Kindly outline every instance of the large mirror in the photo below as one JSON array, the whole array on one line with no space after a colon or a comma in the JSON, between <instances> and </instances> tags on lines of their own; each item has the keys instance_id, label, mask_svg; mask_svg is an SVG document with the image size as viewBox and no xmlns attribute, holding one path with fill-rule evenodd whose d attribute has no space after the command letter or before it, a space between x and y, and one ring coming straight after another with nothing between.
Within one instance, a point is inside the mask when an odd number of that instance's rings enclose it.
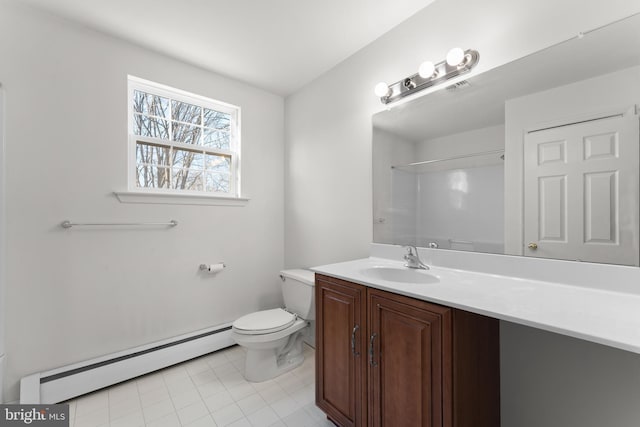
<instances>
[{"instance_id":1,"label":"large mirror","mask_svg":"<svg viewBox=\"0 0 640 427\"><path fill-rule=\"evenodd\" d=\"M406 244L443 249L464 250L638 266L640 262L640 207L639 203L640 171L638 106L640 102L640 15L634 15L518 60L373 115L373 236L376 243Z\"/></svg>"}]
</instances>

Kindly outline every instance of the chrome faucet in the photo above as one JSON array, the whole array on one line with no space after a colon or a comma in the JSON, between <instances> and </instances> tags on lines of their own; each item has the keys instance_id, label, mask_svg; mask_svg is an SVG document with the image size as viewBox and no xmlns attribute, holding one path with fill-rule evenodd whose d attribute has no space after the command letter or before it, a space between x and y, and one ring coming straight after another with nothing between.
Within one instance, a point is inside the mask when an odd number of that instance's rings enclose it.
<instances>
[{"instance_id":1,"label":"chrome faucet","mask_svg":"<svg viewBox=\"0 0 640 427\"><path fill-rule=\"evenodd\" d=\"M405 267L416 269L422 269L429 270L428 266L422 262L419 256L417 248L414 246L408 245L403 247L407 249L407 254L405 254L403 258L407 261Z\"/></svg>"}]
</instances>

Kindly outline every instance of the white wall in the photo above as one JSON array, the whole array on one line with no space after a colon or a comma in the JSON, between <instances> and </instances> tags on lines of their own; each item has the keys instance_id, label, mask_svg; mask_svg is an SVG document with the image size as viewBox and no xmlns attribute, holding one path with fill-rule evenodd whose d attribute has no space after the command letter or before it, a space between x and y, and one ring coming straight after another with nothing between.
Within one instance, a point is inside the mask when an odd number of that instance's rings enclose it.
<instances>
[{"instance_id":1,"label":"white wall","mask_svg":"<svg viewBox=\"0 0 640 427\"><path fill-rule=\"evenodd\" d=\"M6 311L5 300L6 266L5 262L6 252L5 240L6 230L5 195L5 186L4 131L4 88L0 85L0 403L4 402L4 390L3 386L4 382L5 362L5 339Z\"/></svg>"},{"instance_id":2,"label":"white wall","mask_svg":"<svg viewBox=\"0 0 640 427\"><path fill-rule=\"evenodd\" d=\"M390 230L391 234L390 243L398 245L417 245L417 217L418 211L417 207L419 190L418 189L418 180L416 174L412 172L399 169L393 169L391 176L391 200L390 204L391 218L391 225Z\"/></svg>"},{"instance_id":3,"label":"white wall","mask_svg":"<svg viewBox=\"0 0 640 427\"><path fill-rule=\"evenodd\" d=\"M309 266L367 256L372 235L371 156L371 115L382 108L371 90L379 80L393 82L413 73L425 58L440 60L453 45L477 49L482 56L476 72L487 70L574 36L580 32L605 24L640 10L640 4L626 0L592 0L587 3L579 0L490 0L479 2L464 0L439 0L354 55L286 100L285 251L286 264L292 266ZM544 386L551 372L526 357L515 360L509 356L521 348L538 348L557 355L559 366L571 366L581 347L569 339L551 334L529 334L522 336L503 323L502 347L503 361L502 367L503 427L601 426L601 413L608 414L609 426L631 426L626 420L640 419L637 407L637 397L640 384L637 355L620 356L618 351L601 347L596 358L589 358L576 374L572 373L566 379L574 396L587 396L592 391L578 384L596 384L601 371L614 371L619 377L629 373L634 377L617 388L611 387L598 405L593 404L580 406L580 414L572 414L572 409L561 404L548 408L546 401L563 402L567 390ZM545 393L526 393L528 412L509 405L509 396L522 395L533 387ZM577 420L557 424L545 422L555 416L561 420ZM517 381L523 371L528 373L529 383ZM582 383L571 382L579 374L586 378ZM575 351L561 351L565 346ZM626 412L615 417L618 410Z\"/></svg>"},{"instance_id":4,"label":"white wall","mask_svg":"<svg viewBox=\"0 0 640 427\"><path fill-rule=\"evenodd\" d=\"M504 149L505 143L504 125L497 125L444 136L420 142L417 146L417 150L416 161L432 159L440 159L454 157L476 153ZM443 168L450 168L449 163L443 163ZM433 165L435 170L438 165Z\"/></svg>"},{"instance_id":5,"label":"white wall","mask_svg":"<svg viewBox=\"0 0 640 427\"><path fill-rule=\"evenodd\" d=\"M427 166L424 173L418 175L418 205L417 222L418 246L427 247L430 242L435 242L442 248L498 253L503 253L504 230L504 175L503 164L499 153L434 163ZM420 142L416 146L416 161L443 159L504 149L504 125L498 125L449 135Z\"/></svg>"},{"instance_id":6,"label":"white wall","mask_svg":"<svg viewBox=\"0 0 640 427\"><path fill-rule=\"evenodd\" d=\"M372 152L373 188L377 189L373 197L373 240L380 243L399 243L398 233L405 234L407 230L415 239L415 179L411 179L411 175L407 176L407 173L392 168L392 166L407 164L413 162L415 158L415 143L400 136L378 128L373 128L373 147ZM403 190L400 195L398 189ZM397 210L402 206L402 211ZM412 203L414 208L410 208ZM403 227L408 226L408 230ZM415 244L414 240L411 244Z\"/></svg>"},{"instance_id":7,"label":"white wall","mask_svg":"<svg viewBox=\"0 0 640 427\"><path fill-rule=\"evenodd\" d=\"M423 247L428 247L430 242L434 242L444 249L473 250L482 252L503 253L503 244L504 204L503 200L504 176L504 165L495 165L428 172L417 175L419 190L417 194L417 245Z\"/></svg>"},{"instance_id":8,"label":"white wall","mask_svg":"<svg viewBox=\"0 0 640 427\"><path fill-rule=\"evenodd\" d=\"M283 266L283 147L284 102L281 97L182 63L5 0L0 0L0 82L5 89L6 113L7 293L7 401L17 399L20 376L226 322L249 312L281 304L278 272ZM252 200L244 207L121 204L111 192L127 188L127 73L242 107L243 193ZM58 226L63 219L78 221L180 221L175 229L63 229ZM200 275L198 264L225 261L229 268L216 276Z\"/></svg>"},{"instance_id":9,"label":"white wall","mask_svg":"<svg viewBox=\"0 0 640 427\"><path fill-rule=\"evenodd\" d=\"M485 252L503 253L503 190L504 186L503 165L498 154L441 162L404 169L390 167L428 160L442 159L475 153L504 149L504 125L499 125L445 136L415 143L378 128L373 128L372 169L373 201L373 241L378 243L407 244L426 246L431 242L437 242L440 248L452 248L450 239L473 242L473 247L467 244L453 244L454 249L478 250Z\"/></svg>"}]
</instances>

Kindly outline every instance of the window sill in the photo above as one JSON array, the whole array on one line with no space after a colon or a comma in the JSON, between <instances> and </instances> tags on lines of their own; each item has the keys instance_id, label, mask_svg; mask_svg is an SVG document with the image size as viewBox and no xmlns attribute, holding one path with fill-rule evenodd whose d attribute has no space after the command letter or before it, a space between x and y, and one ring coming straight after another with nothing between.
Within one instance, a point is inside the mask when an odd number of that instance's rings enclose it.
<instances>
[{"instance_id":1,"label":"window sill","mask_svg":"<svg viewBox=\"0 0 640 427\"><path fill-rule=\"evenodd\" d=\"M244 206L249 202L248 198L225 197L205 195L181 194L171 194L151 192L120 191L113 193L121 203L161 204L203 205L220 206Z\"/></svg>"}]
</instances>

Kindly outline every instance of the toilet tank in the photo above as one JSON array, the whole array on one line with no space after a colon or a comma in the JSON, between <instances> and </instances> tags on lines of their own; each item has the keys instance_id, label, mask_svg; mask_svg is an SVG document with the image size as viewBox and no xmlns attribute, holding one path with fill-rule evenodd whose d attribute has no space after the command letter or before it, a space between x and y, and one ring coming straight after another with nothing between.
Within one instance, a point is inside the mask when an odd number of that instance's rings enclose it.
<instances>
[{"instance_id":1,"label":"toilet tank","mask_svg":"<svg viewBox=\"0 0 640 427\"><path fill-rule=\"evenodd\" d=\"M311 270L297 269L291 270L281 270L280 275L282 281L282 292L286 308L290 311L295 313L305 320L315 320L314 288L315 280L315 275Z\"/></svg>"}]
</instances>

